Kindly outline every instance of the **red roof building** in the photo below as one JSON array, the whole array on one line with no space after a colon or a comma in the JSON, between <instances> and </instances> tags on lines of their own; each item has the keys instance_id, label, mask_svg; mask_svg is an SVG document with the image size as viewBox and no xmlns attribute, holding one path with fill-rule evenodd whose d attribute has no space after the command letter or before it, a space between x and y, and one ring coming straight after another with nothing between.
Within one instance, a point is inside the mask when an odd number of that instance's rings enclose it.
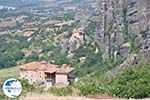
<instances>
[{"instance_id":1,"label":"red roof building","mask_svg":"<svg viewBox=\"0 0 150 100\"><path fill-rule=\"evenodd\" d=\"M25 79L27 79L30 84L33 84L42 85L46 87L57 86L59 83L59 87L61 83L61 86L67 86L69 83L68 75L73 71L73 67L72 69L69 65L65 64L61 66L53 64L51 64L45 61L41 61L43 62L33 62L21 65L19 68L20 68L20 78Z\"/></svg>"}]
</instances>

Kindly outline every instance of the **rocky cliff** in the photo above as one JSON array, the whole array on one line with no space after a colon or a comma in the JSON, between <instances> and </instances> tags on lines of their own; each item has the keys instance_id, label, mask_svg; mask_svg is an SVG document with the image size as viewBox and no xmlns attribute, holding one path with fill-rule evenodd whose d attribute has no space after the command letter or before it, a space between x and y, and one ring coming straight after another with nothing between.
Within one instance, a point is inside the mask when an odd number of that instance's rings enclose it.
<instances>
[{"instance_id":1,"label":"rocky cliff","mask_svg":"<svg viewBox=\"0 0 150 100\"><path fill-rule=\"evenodd\" d=\"M100 19L97 21L99 26L97 32L96 31L97 36L96 40L101 47L101 51L103 52L103 59L107 60L108 59L113 57L117 54L122 57L127 57L126 53L129 53L129 50L127 50L132 48L132 45L128 45L128 47L122 45L129 43L127 44L134 44L138 46L139 48L141 45L141 49L145 49L148 51L150 47L150 40L149 42L150 36L150 5L150 1L148 0L140 1L142 0L98 0L98 5L99 15Z\"/></svg>"},{"instance_id":2,"label":"rocky cliff","mask_svg":"<svg viewBox=\"0 0 150 100\"><path fill-rule=\"evenodd\" d=\"M148 0L98 0L99 14L100 19L97 21L99 26L98 26L96 34L97 35L96 42L100 45L103 59L107 60L111 58L115 59L119 58L124 59L124 62L108 72L109 76L113 76L119 73L123 70L129 65L135 64L142 60L149 60L150 48L150 1Z\"/></svg>"},{"instance_id":3,"label":"rocky cliff","mask_svg":"<svg viewBox=\"0 0 150 100\"><path fill-rule=\"evenodd\" d=\"M122 59L126 59L131 56L129 55L132 54L137 54L139 55L144 53L142 52L149 53L150 49L150 1L148 0L101 0L97 0L97 12L93 11L93 13L82 12L82 14L77 13L75 17L77 25L79 25L78 27L82 28L82 32L78 31L79 32L75 31L72 32L72 36L66 39L64 39L68 42L63 42L61 43L62 47L62 50L66 52L67 51L69 55L73 57L74 51L78 49L81 45L84 45L84 43L90 40L90 36L93 38L91 42L91 45L95 45L96 49L97 52L101 51L103 60L106 61L110 59L116 59L120 58ZM86 33L85 29L91 22L95 24L96 26L95 31L91 34L90 35ZM84 19L84 23L85 24L80 23L83 21L82 19ZM80 18L80 14L83 17L83 18Z\"/></svg>"}]
</instances>

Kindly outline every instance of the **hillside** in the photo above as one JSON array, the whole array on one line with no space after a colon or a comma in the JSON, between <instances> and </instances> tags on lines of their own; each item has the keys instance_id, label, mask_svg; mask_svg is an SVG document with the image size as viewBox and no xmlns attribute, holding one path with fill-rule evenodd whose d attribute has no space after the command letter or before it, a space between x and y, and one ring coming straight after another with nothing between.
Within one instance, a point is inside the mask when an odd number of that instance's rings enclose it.
<instances>
[{"instance_id":1,"label":"hillside","mask_svg":"<svg viewBox=\"0 0 150 100\"><path fill-rule=\"evenodd\" d=\"M4 81L5 81L10 78L18 78L19 76L19 68L17 67L13 67L11 68L1 69L0 72L0 100L3 100L5 97L3 92L2 87L4 83Z\"/></svg>"},{"instance_id":2,"label":"hillside","mask_svg":"<svg viewBox=\"0 0 150 100\"><path fill-rule=\"evenodd\" d=\"M81 100L86 98L84 97L72 97L78 95L86 96L87 100L90 100L90 98L99 98L105 99L106 98L115 98L119 97L124 98L142 98L149 97L150 91L149 92L150 82L149 83L150 75L150 63L148 62L143 62L133 66L128 66L126 70L119 74L117 77L110 79L103 73L103 74L98 75L91 77L85 77L80 79L79 82L72 86L67 89L61 90L58 89L50 90L47 92L42 91L43 95L39 95L38 92L39 94L41 90L40 89L30 90L28 91L31 92L33 91L33 93L28 93L27 96L21 96L21 100L29 100L38 96L38 98L43 98L44 95L48 97L51 97L57 100L58 98L58 100L63 97L52 96L52 95L65 96L64 99L65 100L68 98L74 100L75 98ZM19 74L18 67L12 67L14 68L9 68L1 70L0 69L1 78L0 83L1 81L1 85L5 79L12 78L18 78ZM113 96L103 95L101 94L108 94ZM70 95L71 97L67 96ZM61 92L64 91L64 93ZM94 95L97 94L99 95Z\"/></svg>"},{"instance_id":3,"label":"hillside","mask_svg":"<svg viewBox=\"0 0 150 100\"><path fill-rule=\"evenodd\" d=\"M81 0L28 0L29 2L25 0L7 0L9 1L0 0L1 5L0 14L0 81L1 87L4 80L11 77L15 78L19 77L19 70L17 66L35 61L46 61L53 64L59 64L57 65L67 64L73 67L75 72L75 76L80 80L78 82L65 88L57 89L59 88L51 88L46 92L59 96L77 95L78 96L92 96L98 94L107 94L114 97L125 98L143 98L150 97L149 71L150 63L150 6L150 0ZM23 93L31 92L46 93L43 89L32 86L23 81L22 83L25 89Z\"/></svg>"},{"instance_id":4,"label":"hillside","mask_svg":"<svg viewBox=\"0 0 150 100\"><path fill-rule=\"evenodd\" d=\"M3 83L6 79L13 78L18 78L19 76L19 68L17 67L13 67L11 68L1 69L0 72L0 76L1 74L0 79L0 85L1 87Z\"/></svg>"}]
</instances>

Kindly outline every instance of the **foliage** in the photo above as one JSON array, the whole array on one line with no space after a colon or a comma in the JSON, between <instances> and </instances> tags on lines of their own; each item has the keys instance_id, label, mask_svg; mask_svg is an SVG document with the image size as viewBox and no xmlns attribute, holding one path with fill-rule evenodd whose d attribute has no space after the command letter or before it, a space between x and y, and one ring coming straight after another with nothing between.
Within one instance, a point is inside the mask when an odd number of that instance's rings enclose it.
<instances>
[{"instance_id":1,"label":"foliage","mask_svg":"<svg viewBox=\"0 0 150 100\"><path fill-rule=\"evenodd\" d=\"M64 20L73 20L75 15L75 12L74 11L70 11L64 14Z\"/></svg>"},{"instance_id":2,"label":"foliage","mask_svg":"<svg viewBox=\"0 0 150 100\"><path fill-rule=\"evenodd\" d=\"M91 73L95 72L98 70L94 71L96 70L94 69L98 69L99 72L100 71L102 67L101 66L103 62L102 57L100 52L96 53L95 52L96 47L95 49L95 47L90 45L91 44L86 44L85 46L81 46L78 50L75 51L76 53L74 57L74 59L79 59L75 61L77 62L74 62L77 64L72 64L78 69L76 69L79 76L87 75L88 74L93 74ZM86 59L86 61L82 64L79 65L78 62L79 63L80 63L79 60L80 57L85 57ZM78 65L80 66L76 67L76 65Z\"/></svg>"},{"instance_id":3,"label":"foliage","mask_svg":"<svg viewBox=\"0 0 150 100\"><path fill-rule=\"evenodd\" d=\"M75 88L79 90L80 91L80 95L98 94L101 93L107 93L111 95L123 98L136 98L136 99L149 97L150 95L150 63L148 62L143 62L136 65L131 67L131 66L121 74L116 77L111 79L107 77L107 74L105 74L106 72L96 75L88 77L82 77L78 83L76 85L75 83Z\"/></svg>"},{"instance_id":4,"label":"foliage","mask_svg":"<svg viewBox=\"0 0 150 100\"><path fill-rule=\"evenodd\" d=\"M36 88L32 85L30 85L26 79L22 79L24 80L20 80L23 88L24 93L25 92L29 92L30 90L30 92L34 90Z\"/></svg>"},{"instance_id":5,"label":"foliage","mask_svg":"<svg viewBox=\"0 0 150 100\"><path fill-rule=\"evenodd\" d=\"M44 93L44 92L43 88L37 87L36 87L33 85L29 84L27 79L21 79L20 81L22 85L22 89L23 87L22 91L23 90L20 96L26 96L26 94L30 92L38 93L42 94L40 93Z\"/></svg>"},{"instance_id":6,"label":"foliage","mask_svg":"<svg viewBox=\"0 0 150 100\"><path fill-rule=\"evenodd\" d=\"M128 30L129 26L129 21L126 19L124 23L125 28L125 32L127 36L129 33L128 31L130 30Z\"/></svg>"},{"instance_id":7,"label":"foliage","mask_svg":"<svg viewBox=\"0 0 150 100\"><path fill-rule=\"evenodd\" d=\"M146 39L146 31L141 31L140 34L141 34L143 39Z\"/></svg>"},{"instance_id":8,"label":"foliage","mask_svg":"<svg viewBox=\"0 0 150 100\"><path fill-rule=\"evenodd\" d=\"M149 81L150 77L150 63L141 63L137 65L136 64L135 68L131 68L127 69L124 73L113 79L112 80L110 83L109 88L109 93L116 96L120 97L129 98L145 98L150 96L150 79Z\"/></svg>"},{"instance_id":9,"label":"foliage","mask_svg":"<svg viewBox=\"0 0 150 100\"><path fill-rule=\"evenodd\" d=\"M85 31L86 35L90 36L94 34L96 28L96 24L94 22L90 22L92 23L89 23L88 27L86 27L84 31Z\"/></svg>"},{"instance_id":10,"label":"foliage","mask_svg":"<svg viewBox=\"0 0 150 100\"><path fill-rule=\"evenodd\" d=\"M78 64L80 63L79 60L75 60L77 61L74 63L77 63L72 65L75 66L77 71L78 75L81 76L89 74L99 74L104 71L107 70L111 69L118 65L122 63L124 61L121 59L111 59L107 61L103 61L102 57L102 53L100 51L97 53L95 53L96 47L97 46L93 46L89 44L85 44L87 45L81 47L77 50L75 51L76 53L74 57L74 59L79 59L81 57L86 57L86 61L82 64Z\"/></svg>"},{"instance_id":11,"label":"foliage","mask_svg":"<svg viewBox=\"0 0 150 100\"><path fill-rule=\"evenodd\" d=\"M33 51L32 55L28 56L26 59L26 63L34 61L38 61L39 60L39 56L38 53L34 52Z\"/></svg>"},{"instance_id":12,"label":"foliage","mask_svg":"<svg viewBox=\"0 0 150 100\"><path fill-rule=\"evenodd\" d=\"M50 93L54 95L61 96L67 96L72 94L73 90L74 89L70 86L69 86L65 88L57 88L53 87L55 88L51 88L47 91Z\"/></svg>"},{"instance_id":13,"label":"foliage","mask_svg":"<svg viewBox=\"0 0 150 100\"><path fill-rule=\"evenodd\" d=\"M6 56L1 56L0 59L0 67L2 68L6 68L11 66L15 66L16 65L15 58L13 56L5 55Z\"/></svg>"},{"instance_id":14,"label":"foliage","mask_svg":"<svg viewBox=\"0 0 150 100\"><path fill-rule=\"evenodd\" d=\"M12 67L17 65L17 62L23 59L24 58L24 54L22 50L22 49L27 47L29 46L27 42L27 38L23 36L15 35L17 36L9 35L5 35L1 37L0 38L0 48L1 46L0 51L0 68Z\"/></svg>"},{"instance_id":15,"label":"foliage","mask_svg":"<svg viewBox=\"0 0 150 100\"><path fill-rule=\"evenodd\" d=\"M129 52L137 54L139 53L139 45L135 43L135 40L136 36L132 34L128 35L126 35L125 41L127 42L131 42L131 51Z\"/></svg>"},{"instance_id":16,"label":"foliage","mask_svg":"<svg viewBox=\"0 0 150 100\"><path fill-rule=\"evenodd\" d=\"M55 63L60 65L63 64L69 64L69 60L66 56L68 55L63 54L59 52L60 53L55 53L53 57L52 58L55 62Z\"/></svg>"},{"instance_id":17,"label":"foliage","mask_svg":"<svg viewBox=\"0 0 150 100\"><path fill-rule=\"evenodd\" d=\"M138 54L139 52L139 45L135 44L137 43L132 42L131 45L131 51L130 52L134 54Z\"/></svg>"},{"instance_id":18,"label":"foliage","mask_svg":"<svg viewBox=\"0 0 150 100\"><path fill-rule=\"evenodd\" d=\"M104 93L106 91L105 88L99 85L93 84L85 84L87 85L82 85L78 87L79 91L80 91L80 95L92 95L100 93Z\"/></svg>"}]
</instances>

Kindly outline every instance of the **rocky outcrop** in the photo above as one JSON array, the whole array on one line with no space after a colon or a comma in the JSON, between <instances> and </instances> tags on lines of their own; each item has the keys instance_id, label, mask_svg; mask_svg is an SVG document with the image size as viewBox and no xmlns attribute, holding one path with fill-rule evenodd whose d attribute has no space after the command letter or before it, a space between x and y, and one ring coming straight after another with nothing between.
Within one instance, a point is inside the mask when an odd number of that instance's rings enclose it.
<instances>
[{"instance_id":1,"label":"rocky outcrop","mask_svg":"<svg viewBox=\"0 0 150 100\"><path fill-rule=\"evenodd\" d=\"M115 53L114 51L114 56L116 60L118 57L123 58L127 58L130 52L131 47L131 43L130 42L128 43L124 43Z\"/></svg>"},{"instance_id":2,"label":"rocky outcrop","mask_svg":"<svg viewBox=\"0 0 150 100\"><path fill-rule=\"evenodd\" d=\"M69 52L72 52L80 47L82 43L83 45L84 41L84 32L79 29L78 30L74 30L72 35L69 40Z\"/></svg>"},{"instance_id":3,"label":"rocky outcrop","mask_svg":"<svg viewBox=\"0 0 150 100\"><path fill-rule=\"evenodd\" d=\"M150 9L149 4L150 6L150 0L143 0L145 1L137 0L97 0L97 11L96 15L92 18L90 19L91 14L86 12L80 12L82 11L77 12L77 13L74 19L78 23L77 27L80 27L84 29L88 24L88 22L89 18L91 22L93 21L97 25L95 34L93 35L94 41L95 42L99 45L99 50L96 50L102 52L102 56L104 61L106 61L110 59L116 59L119 57L125 59L130 55L133 44L135 44L140 48L136 48L142 51L146 49L149 50L149 43L145 42L150 40ZM61 44L62 50L63 52L67 52L69 56L70 57L74 57L73 56L75 52L74 51L78 49L84 42L84 38L87 37L86 33L82 32L84 31L79 29L73 31L71 37L64 39L63 38Z\"/></svg>"},{"instance_id":4,"label":"rocky outcrop","mask_svg":"<svg viewBox=\"0 0 150 100\"><path fill-rule=\"evenodd\" d=\"M138 63L139 59L138 55L134 55L136 54L132 55L129 55L125 61L121 64L107 72L107 75L110 77L114 77L119 74L121 73L127 68L131 65L131 66Z\"/></svg>"},{"instance_id":5,"label":"rocky outcrop","mask_svg":"<svg viewBox=\"0 0 150 100\"><path fill-rule=\"evenodd\" d=\"M83 29L79 29L81 28L77 29L73 29L75 30L73 31L71 37L67 38L62 38L61 40L61 44L60 42L61 46L62 50L61 49L62 53L68 53L68 57L71 58L73 57L74 53L74 51L78 49L80 46L84 44L85 35L83 31Z\"/></svg>"},{"instance_id":6,"label":"rocky outcrop","mask_svg":"<svg viewBox=\"0 0 150 100\"><path fill-rule=\"evenodd\" d=\"M115 45L121 45L124 41L124 25L123 21L124 23L123 11L124 7L123 9L123 2L124 4L123 0L99 0L98 3L99 11L100 21L98 22L99 24L99 34L97 34L99 38L99 40L95 40L100 44L102 50L101 50L103 53L103 59L106 60L110 58L111 56L111 52L110 52L112 47Z\"/></svg>"},{"instance_id":7,"label":"rocky outcrop","mask_svg":"<svg viewBox=\"0 0 150 100\"><path fill-rule=\"evenodd\" d=\"M148 0L141 0L143 1L139 0L126 0L128 5L127 10L128 10L127 15L128 13L129 23L130 23L129 26L130 26L129 29L130 33L138 34L139 33L142 31L146 31L150 24L150 8L149 4L150 6L150 1Z\"/></svg>"},{"instance_id":8,"label":"rocky outcrop","mask_svg":"<svg viewBox=\"0 0 150 100\"><path fill-rule=\"evenodd\" d=\"M150 61L150 39L145 39L147 40L144 40L141 46L140 51L140 55L139 55L142 61Z\"/></svg>"},{"instance_id":9,"label":"rocky outcrop","mask_svg":"<svg viewBox=\"0 0 150 100\"><path fill-rule=\"evenodd\" d=\"M141 41L150 38L150 1L148 0L140 1L142 0L98 0L98 7L99 15L99 19L97 22L98 26L96 34L95 32L97 38L95 38L95 41L99 44L101 48L101 52L103 53L103 59L106 60L113 57L114 51L120 51L121 47L125 42L130 42L125 38L131 38L131 36L135 39L134 42L135 42L139 45L141 45ZM142 38L142 37L144 33L145 38ZM123 54L123 58L128 56L124 55Z\"/></svg>"},{"instance_id":10,"label":"rocky outcrop","mask_svg":"<svg viewBox=\"0 0 150 100\"><path fill-rule=\"evenodd\" d=\"M138 61L149 61L150 59L150 5L150 0L98 0L98 2L99 20L97 22L98 27L96 32L95 33L95 41L99 44L101 51L103 55L102 56L104 60L107 60L111 58L117 59L118 57L124 59L126 60L121 64L111 70L107 72L108 76L112 76L111 77L115 76L120 73L130 65L132 65L138 63ZM131 48L133 52L134 49L139 49L140 52L136 54L131 54ZM136 44L137 48L134 47Z\"/></svg>"}]
</instances>

